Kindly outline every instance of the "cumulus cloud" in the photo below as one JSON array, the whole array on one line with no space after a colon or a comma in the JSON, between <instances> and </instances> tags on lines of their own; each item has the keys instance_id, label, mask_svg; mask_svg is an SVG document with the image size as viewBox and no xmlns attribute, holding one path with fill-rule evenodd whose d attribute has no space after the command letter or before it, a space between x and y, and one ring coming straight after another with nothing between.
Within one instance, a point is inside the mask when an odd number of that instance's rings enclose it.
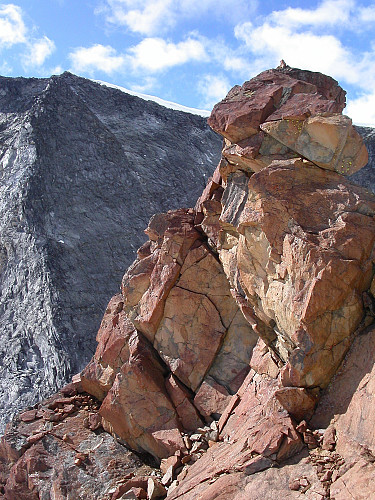
<instances>
[{"instance_id":1,"label":"cumulus cloud","mask_svg":"<svg viewBox=\"0 0 375 500\"><path fill-rule=\"evenodd\" d=\"M357 98L348 100L347 106L345 112L349 116L352 118L353 122L359 125L371 126L374 127L375 125L375 91L367 94L364 94Z\"/></svg>"},{"instance_id":2,"label":"cumulus cloud","mask_svg":"<svg viewBox=\"0 0 375 500\"><path fill-rule=\"evenodd\" d=\"M290 66L303 68L307 65L310 70L319 71L324 73L333 74L338 78L346 77L350 81L357 81L357 76L353 71L350 53L334 35L317 35L311 32L293 32L288 27L275 25L266 22L257 28L250 23L245 23L236 27L235 34L238 39L244 41L251 52L268 60L271 67L277 66L280 60L284 59Z\"/></svg>"},{"instance_id":3,"label":"cumulus cloud","mask_svg":"<svg viewBox=\"0 0 375 500\"><path fill-rule=\"evenodd\" d=\"M0 6L0 46L8 47L18 43L26 43L26 38L27 30L22 17L22 11L19 6L12 4L4 4Z\"/></svg>"},{"instance_id":4,"label":"cumulus cloud","mask_svg":"<svg viewBox=\"0 0 375 500\"><path fill-rule=\"evenodd\" d=\"M210 109L218 102L223 99L231 88L229 81L225 76L221 75L205 74L198 84L198 90L202 97L202 101L201 105L205 108Z\"/></svg>"},{"instance_id":5,"label":"cumulus cloud","mask_svg":"<svg viewBox=\"0 0 375 500\"><path fill-rule=\"evenodd\" d=\"M155 77L149 76L144 77L141 82L138 82L131 85L131 89L135 92L144 93L153 89L157 86L158 81Z\"/></svg>"},{"instance_id":6,"label":"cumulus cloud","mask_svg":"<svg viewBox=\"0 0 375 500\"><path fill-rule=\"evenodd\" d=\"M178 43L168 42L161 38L145 38L137 45L129 49L129 60L134 70L142 69L151 72L155 72L191 61L202 61L207 60L207 55L203 44L198 40L191 38Z\"/></svg>"},{"instance_id":7,"label":"cumulus cloud","mask_svg":"<svg viewBox=\"0 0 375 500\"><path fill-rule=\"evenodd\" d=\"M354 0L325 0L314 9L290 8L280 11L275 11L255 25L250 22L239 23L235 28L235 35L239 41L244 43L249 51L259 60L263 60L263 67L276 67L282 58L291 66L304 68L329 74L335 78L348 84L355 84L368 89L372 88L375 83L375 75L373 71L375 60L375 47L369 47L367 52L356 54L345 45L338 37L338 29L345 25L356 30L360 17L366 15L369 19L375 12L370 8L356 8Z\"/></svg>"},{"instance_id":8,"label":"cumulus cloud","mask_svg":"<svg viewBox=\"0 0 375 500\"><path fill-rule=\"evenodd\" d=\"M86 72L92 75L95 70L103 71L104 73L111 74L116 71L121 69L125 61L125 57L122 55L117 55L116 51L113 47L96 44L90 47L79 47L73 50L69 55L69 57L72 63L72 67L73 71L79 73Z\"/></svg>"},{"instance_id":9,"label":"cumulus cloud","mask_svg":"<svg viewBox=\"0 0 375 500\"><path fill-rule=\"evenodd\" d=\"M341 24L349 22L352 17L353 11L355 8L355 4L354 0L325 0L315 9L292 8L290 7L281 11L275 11L270 15L270 19L278 24L290 27L297 26L323 26Z\"/></svg>"},{"instance_id":10,"label":"cumulus cloud","mask_svg":"<svg viewBox=\"0 0 375 500\"><path fill-rule=\"evenodd\" d=\"M22 9L18 6L14 4L4 4L0 6L0 49L10 49L18 43L21 47L21 52L18 56L24 68L34 68L38 71L55 49L55 45L53 41L46 36L37 39L33 34L36 30L35 28L31 29L24 22ZM2 64L3 72L10 72L11 67L8 61L4 60ZM9 71L4 71L7 67Z\"/></svg>"},{"instance_id":11,"label":"cumulus cloud","mask_svg":"<svg viewBox=\"0 0 375 500\"><path fill-rule=\"evenodd\" d=\"M24 65L27 67L39 67L43 65L48 57L53 53L56 47L53 41L45 36L42 38L28 43L28 50L24 58Z\"/></svg>"},{"instance_id":12,"label":"cumulus cloud","mask_svg":"<svg viewBox=\"0 0 375 500\"><path fill-rule=\"evenodd\" d=\"M244 16L250 15L255 9L257 4L257 0L233 0L229 2L228 0L106 0L101 8L96 11L99 14L104 14L109 23L120 26L125 26L130 30L148 36L164 32L177 24L179 20L184 19L184 20L202 16L208 13L215 17L222 17L225 15L226 22L237 22Z\"/></svg>"}]
</instances>

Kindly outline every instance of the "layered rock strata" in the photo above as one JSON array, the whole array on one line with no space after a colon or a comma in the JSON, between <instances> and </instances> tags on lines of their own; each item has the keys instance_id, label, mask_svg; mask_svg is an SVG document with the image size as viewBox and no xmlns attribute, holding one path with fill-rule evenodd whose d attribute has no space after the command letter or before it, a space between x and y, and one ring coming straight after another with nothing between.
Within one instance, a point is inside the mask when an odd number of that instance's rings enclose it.
<instances>
[{"instance_id":1,"label":"layered rock strata","mask_svg":"<svg viewBox=\"0 0 375 500\"><path fill-rule=\"evenodd\" d=\"M169 500L270 499L282 493L286 498L320 500L370 497L373 490L373 367L375 228L375 196L365 188L352 183L347 179L368 162L364 144L348 118L341 115L346 96L336 81L322 74L288 68L271 70L234 89L213 110L209 122L225 139L222 159L193 210L183 209L153 216L146 231L149 241L138 250L138 257L123 277L121 293L111 298L97 336L98 347L89 365L81 372L79 389L99 399L98 417L103 428L139 452L146 452L160 462L164 475L161 480ZM10 426L1 443L4 465L14 471L22 458L14 454ZM142 498L143 493L128 484L111 498ZM19 477L20 486L4 476L4 491L8 499L27 479ZM146 498L165 497L164 491L152 482Z\"/></svg>"}]
</instances>

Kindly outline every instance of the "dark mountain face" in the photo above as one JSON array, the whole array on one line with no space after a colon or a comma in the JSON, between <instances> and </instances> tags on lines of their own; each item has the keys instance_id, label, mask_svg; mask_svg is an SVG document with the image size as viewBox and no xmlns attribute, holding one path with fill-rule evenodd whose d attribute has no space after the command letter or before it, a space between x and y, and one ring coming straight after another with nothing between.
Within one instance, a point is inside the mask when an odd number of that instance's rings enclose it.
<instances>
[{"instance_id":1,"label":"dark mountain face","mask_svg":"<svg viewBox=\"0 0 375 500\"><path fill-rule=\"evenodd\" d=\"M375 193L375 129L370 127L361 127L357 126L356 129L362 137L367 148L369 156L369 161L367 165L356 173L350 177L351 180L365 187Z\"/></svg>"},{"instance_id":2,"label":"dark mountain face","mask_svg":"<svg viewBox=\"0 0 375 500\"><path fill-rule=\"evenodd\" d=\"M62 76L45 79L22 79L0 78L0 414L0 429L17 408L32 404L66 382L72 374L83 368L95 349L95 335L108 300L116 292L124 271L135 257L135 250L144 242L143 230L152 214L184 206L193 206L219 159L222 140L208 128L205 118L172 110L64 72Z\"/></svg>"}]
</instances>

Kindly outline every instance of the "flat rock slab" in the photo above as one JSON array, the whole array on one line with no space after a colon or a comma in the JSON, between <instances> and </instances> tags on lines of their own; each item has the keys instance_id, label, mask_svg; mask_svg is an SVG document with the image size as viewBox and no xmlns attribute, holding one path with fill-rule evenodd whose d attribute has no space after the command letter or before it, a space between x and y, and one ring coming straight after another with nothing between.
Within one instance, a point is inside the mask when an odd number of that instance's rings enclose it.
<instances>
[{"instance_id":1,"label":"flat rock slab","mask_svg":"<svg viewBox=\"0 0 375 500\"><path fill-rule=\"evenodd\" d=\"M350 175L356 172L366 165L368 161L368 153L361 137L352 125L351 119L346 116L337 114L329 115L325 114L321 116L313 116L304 120L294 119L287 119L269 122L262 124L261 129L289 148L320 167L335 171L343 175Z\"/></svg>"}]
</instances>

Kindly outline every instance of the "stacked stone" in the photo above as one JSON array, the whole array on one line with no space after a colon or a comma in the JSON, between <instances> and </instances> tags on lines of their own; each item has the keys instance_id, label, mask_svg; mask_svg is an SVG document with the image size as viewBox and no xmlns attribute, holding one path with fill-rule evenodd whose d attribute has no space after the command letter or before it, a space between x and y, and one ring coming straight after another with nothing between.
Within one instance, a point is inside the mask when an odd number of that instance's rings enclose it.
<instances>
[{"instance_id":1,"label":"stacked stone","mask_svg":"<svg viewBox=\"0 0 375 500\"><path fill-rule=\"evenodd\" d=\"M208 121L211 127L226 139L222 157L226 160L221 166L222 177L227 178L228 172L240 169L251 173L259 171L276 160L295 158L303 158L322 168L335 171L344 175L351 175L367 164L368 158L367 151L360 136L353 126L351 119L341 114L345 104L345 93L334 79L318 73L299 70L288 68L266 71L249 81L244 83L242 87L236 86L228 94L226 98L215 106Z\"/></svg>"}]
</instances>

